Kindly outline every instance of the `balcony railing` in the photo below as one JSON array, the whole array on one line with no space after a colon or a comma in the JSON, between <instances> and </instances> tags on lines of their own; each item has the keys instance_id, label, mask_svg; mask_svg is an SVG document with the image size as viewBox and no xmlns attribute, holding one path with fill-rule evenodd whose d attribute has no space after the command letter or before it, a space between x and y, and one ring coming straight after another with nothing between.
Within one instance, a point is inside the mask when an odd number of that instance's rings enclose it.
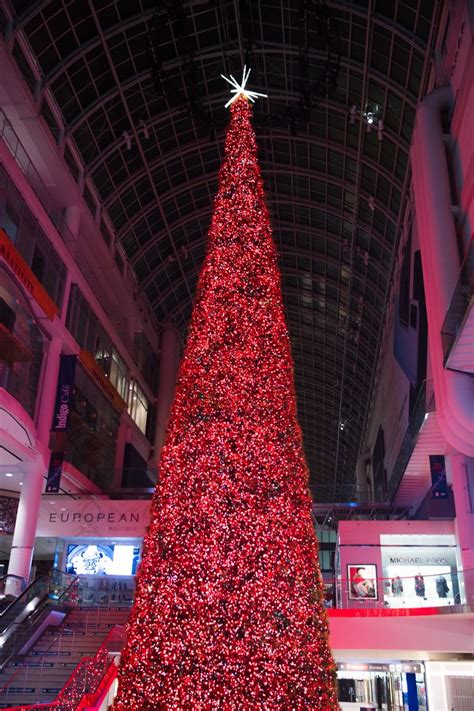
<instances>
[{"instance_id":1,"label":"balcony railing","mask_svg":"<svg viewBox=\"0 0 474 711\"><path fill-rule=\"evenodd\" d=\"M79 711L91 706L110 670L115 664L115 659L121 652L125 643L125 631L123 626L115 625L110 631L94 656L83 658L74 670L56 699L49 703L43 703L10 707L9 711L26 711L36 709L44 711Z\"/></svg>"},{"instance_id":2,"label":"balcony railing","mask_svg":"<svg viewBox=\"0 0 474 711\"><path fill-rule=\"evenodd\" d=\"M354 575L350 578L336 577L333 585L326 584L325 602L327 607L366 609L374 608L393 609L436 608L451 607L458 610L457 606L474 603L474 569L462 571L444 570L431 574L404 575L400 572L389 577L378 577L372 578L366 573L370 566L359 566L360 574L353 565Z\"/></svg>"}]
</instances>

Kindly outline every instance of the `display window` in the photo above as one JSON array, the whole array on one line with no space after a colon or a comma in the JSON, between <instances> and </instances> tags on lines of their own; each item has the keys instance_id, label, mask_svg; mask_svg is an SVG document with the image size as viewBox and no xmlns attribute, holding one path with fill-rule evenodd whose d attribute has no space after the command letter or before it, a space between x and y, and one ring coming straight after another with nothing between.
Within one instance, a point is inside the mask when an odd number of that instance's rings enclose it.
<instances>
[{"instance_id":1,"label":"display window","mask_svg":"<svg viewBox=\"0 0 474 711\"><path fill-rule=\"evenodd\" d=\"M450 567L446 566L387 566L384 596L390 607L414 607L429 603L440 605L454 604L454 587Z\"/></svg>"},{"instance_id":2,"label":"display window","mask_svg":"<svg viewBox=\"0 0 474 711\"><path fill-rule=\"evenodd\" d=\"M382 547L383 583L383 597L385 605L392 608L452 605L460 601L455 549L451 536L439 536L435 538L427 537L430 543L435 543L439 545L413 545L413 537L404 537L403 541L404 545Z\"/></svg>"}]
</instances>

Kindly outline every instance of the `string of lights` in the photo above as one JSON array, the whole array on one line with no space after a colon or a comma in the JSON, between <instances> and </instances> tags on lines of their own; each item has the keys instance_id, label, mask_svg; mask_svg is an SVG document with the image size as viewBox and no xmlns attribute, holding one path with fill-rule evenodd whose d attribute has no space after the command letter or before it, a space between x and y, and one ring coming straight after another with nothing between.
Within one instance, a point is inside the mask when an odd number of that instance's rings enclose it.
<instances>
[{"instance_id":1,"label":"string of lights","mask_svg":"<svg viewBox=\"0 0 474 711\"><path fill-rule=\"evenodd\" d=\"M277 260L256 152L250 103L242 96L231 105L231 116L209 234L207 255L200 276L187 345L180 370L173 409L160 464L160 479L152 504L151 523L145 538L142 563L138 574L136 597L128 628L128 641L122 655L115 711L163 709L308 709L330 711L338 708L335 687L335 667L330 651L321 580L301 432L297 420L290 342L285 318Z\"/></svg>"}]
</instances>

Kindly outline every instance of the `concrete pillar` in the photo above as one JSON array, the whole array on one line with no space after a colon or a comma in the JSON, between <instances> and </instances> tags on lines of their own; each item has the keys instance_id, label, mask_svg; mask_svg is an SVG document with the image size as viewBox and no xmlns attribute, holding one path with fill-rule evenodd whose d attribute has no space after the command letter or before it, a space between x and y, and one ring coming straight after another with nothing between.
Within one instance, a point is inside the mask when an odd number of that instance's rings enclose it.
<instances>
[{"instance_id":1,"label":"concrete pillar","mask_svg":"<svg viewBox=\"0 0 474 711\"><path fill-rule=\"evenodd\" d=\"M171 407L173 403L179 360L179 335L177 329L170 325L166 325L163 329L161 336L161 350L160 367L156 423L154 447L154 456L155 462L158 466L161 454L161 450L163 446Z\"/></svg>"},{"instance_id":2,"label":"concrete pillar","mask_svg":"<svg viewBox=\"0 0 474 711\"><path fill-rule=\"evenodd\" d=\"M460 454L453 454L446 458L448 480L452 482L456 513L455 524L456 539L461 566L464 573L459 582L461 600L465 596L466 603L474 603L474 515L468 478L467 458Z\"/></svg>"},{"instance_id":3,"label":"concrete pillar","mask_svg":"<svg viewBox=\"0 0 474 711\"><path fill-rule=\"evenodd\" d=\"M36 426L38 440L48 448L56 394L61 352L62 350L62 341L58 336L54 336L50 342L44 368L44 373L41 391L38 399L39 405Z\"/></svg>"},{"instance_id":4,"label":"concrete pillar","mask_svg":"<svg viewBox=\"0 0 474 711\"><path fill-rule=\"evenodd\" d=\"M13 575L21 577L27 585L30 574L39 510L44 483L44 477L46 473L46 467L41 455L35 461L30 463L24 474L23 483L16 520L8 569L8 575ZM5 594L18 595L21 591L21 586L16 579L6 581Z\"/></svg>"}]
</instances>

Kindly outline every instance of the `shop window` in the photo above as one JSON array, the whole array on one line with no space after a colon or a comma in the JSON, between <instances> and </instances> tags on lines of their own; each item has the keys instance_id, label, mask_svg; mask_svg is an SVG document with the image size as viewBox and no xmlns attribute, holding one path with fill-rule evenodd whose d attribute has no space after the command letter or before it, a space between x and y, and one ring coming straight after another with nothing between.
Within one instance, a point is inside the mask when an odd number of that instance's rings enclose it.
<instances>
[{"instance_id":1,"label":"shop window","mask_svg":"<svg viewBox=\"0 0 474 711\"><path fill-rule=\"evenodd\" d=\"M62 262L34 216L28 208L19 192L10 180L4 168L0 164L0 224L35 275L57 306L61 308L66 277L66 268Z\"/></svg>"},{"instance_id":2,"label":"shop window","mask_svg":"<svg viewBox=\"0 0 474 711\"><path fill-rule=\"evenodd\" d=\"M148 441L153 445L155 441L156 421L157 413L157 409L156 405L150 404L148 412L147 423L145 435Z\"/></svg>"},{"instance_id":3,"label":"shop window","mask_svg":"<svg viewBox=\"0 0 474 711\"><path fill-rule=\"evenodd\" d=\"M110 381L114 386L117 391L124 400L126 400L128 379L126 365L115 349L113 349L112 353L110 371L110 376L109 374Z\"/></svg>"},{"instance_id":4,"label":"shop window","mask_svg":"<svg viewBox=\"0 0 474 711\"><path fill-rule=\"evenodd\" d=\"M158 391L159 370L159 357L154 351L146 335L142 332L136 332L134 338L134 354L135 360L140 371L154 394Z\"/></svg>"},{"instance_id":5,"label":"shop window","mask_svg":"<svg viewBox=\"0 0 474 711\"><path fill-rule=\"evenodd\" d=\"M136 381L132 380L129 386L128 407L128 411L131 417L143 433L144 435L146 433L147 419L149 407L148 401L143 391Z\"/></svg>"},{"instance_id":6,"label":"shop window","mask_svg":"<svg viewBox=\"0 0 474 711\"><path fill-rule=\"evenodd\" d=\"M126 443L124 453L124 459L122 475L122 487L127 488L146 488L153 487L155 484L148 472L148 466L146 461L131 443Z\"/></svg>"},{"instance_id":7,"label":"shop window","mask_svg":"<svg viewBox=\"0 0 474 711\"><path fill-rule=\"evenodd\" d=\"M40 282L43 282L44 278L44 274L46 265L46 260L45 256L38 245L36 245L34 251L31 267L32 271Z\"/></svg>"},{"instance_id":8,"label":"shop window","mask_svg":"<svg viewBox=\"0 0 474 711\"><path fill-rule=\"evenodd\" d=\"M44 349L44 337L33 316L20 290L4 269L0 267L0 386L12 395L33 419L34 416Z\"/></svg>"},{"instance_id":9,"label":"shop window","mask_svg":"<svg viewBox=\"0 0 474 711\"><path fill-rule=\"evenodd\" d=\"M74 406L71 413L71 423L66 442L66 451L65 458L103 490L110 488L114 481L114 468L116 444L119 424L119 415L106 396L97 386L80 366L76 368L76 394Z\"/></svg>"},{"instance_id":10,"label":"shop window","mask_svg":"<svg viewBox=\"0 0 474 711\"><path fill-rule=\"evenodd\" d=\"M66 325L68 329L82 348L93 354L96 361L122 398L126 401L127 395L128 371L124 361L114 347L111 340L99 322L97 317L89 305L79 288L74 284L71 289Z\"/></svg>"},{"instance_id":11,"label":"shop window","mask_svg":"<svg viewBox=\"0 0 474 711\"><path fill-rule=\"evenodd\" d=\"M383 573L383 598L385 607L399 608L403 607L448 606L463 601L456 561L456 551L454 535L393 535L385 534L380 536Z\"/></svg>"}]
</instances>

